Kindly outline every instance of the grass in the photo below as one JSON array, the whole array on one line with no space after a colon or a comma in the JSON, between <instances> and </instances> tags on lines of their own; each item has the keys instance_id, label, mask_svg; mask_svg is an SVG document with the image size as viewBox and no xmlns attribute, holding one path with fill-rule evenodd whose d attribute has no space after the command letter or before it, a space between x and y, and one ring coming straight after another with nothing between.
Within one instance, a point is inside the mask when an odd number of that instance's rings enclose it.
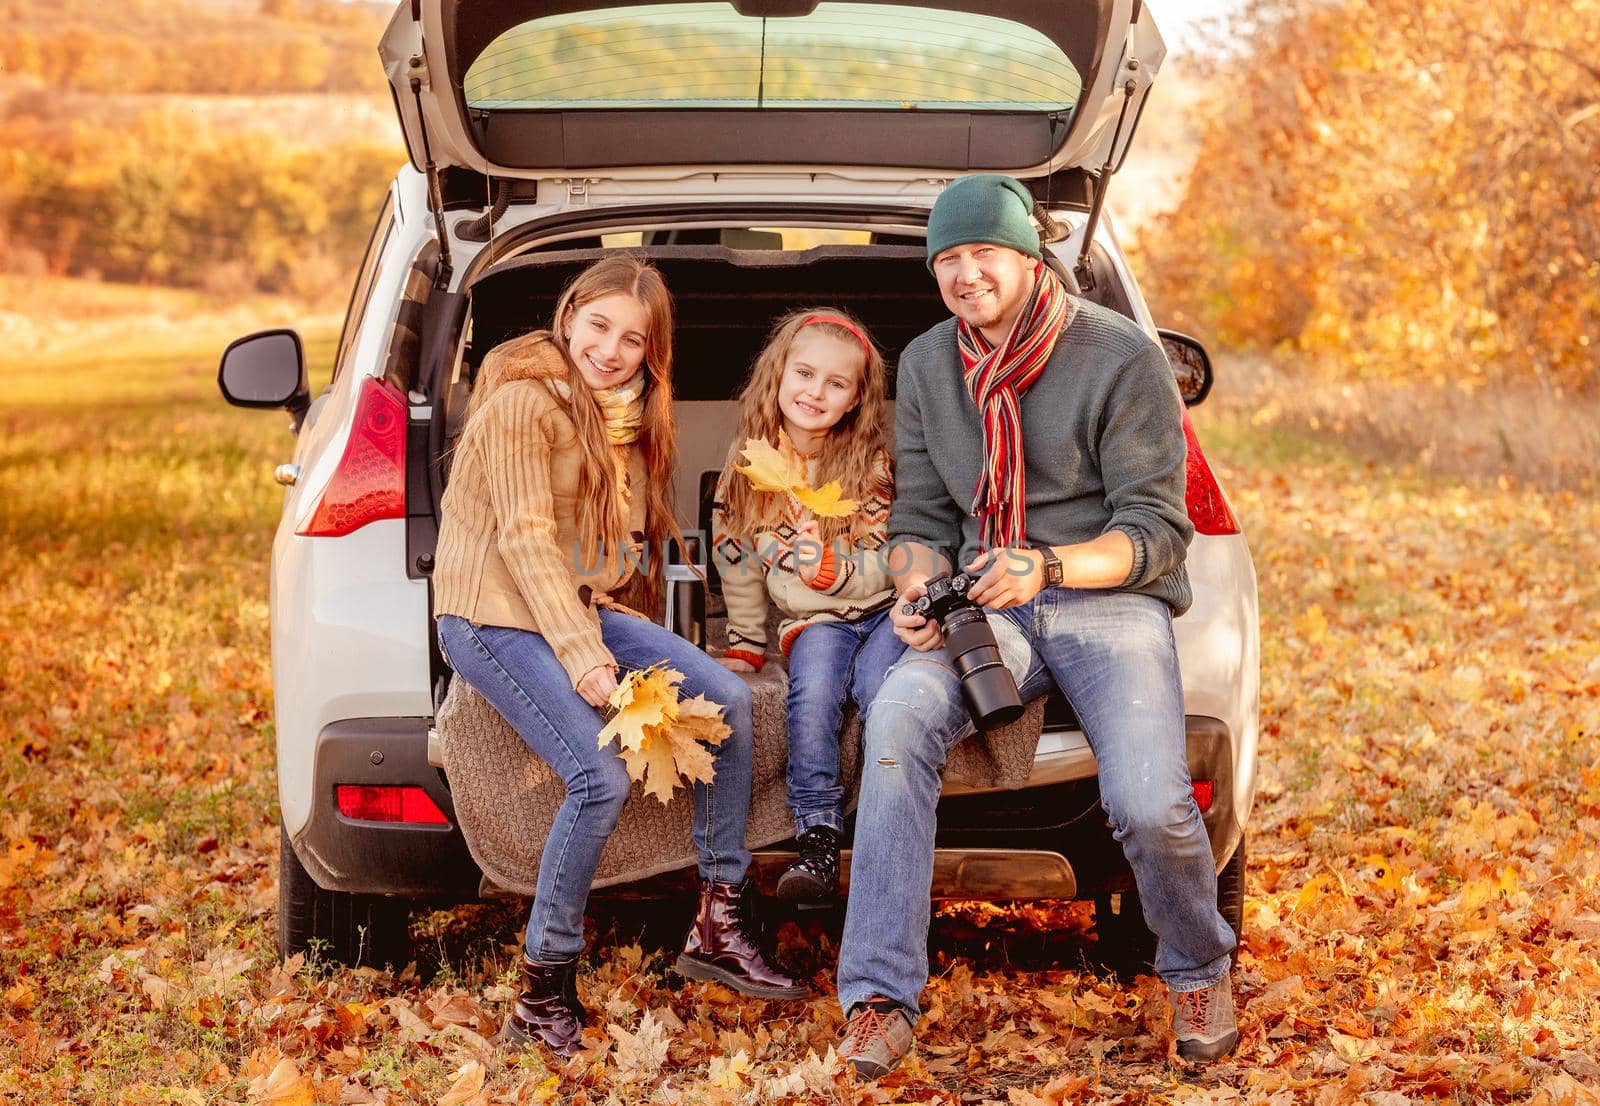
<instances>
[{"instance_id":1,"label":"grass","mask_svg":"<svg viewBox=\"0 0 1600 1106\"><path fill-rule=\"evenodd\" d=\"M1380 471L1407 470L1440 478L1487 478L1514 489L1516 483L1593 495L1600 482L1600 394L1575 394L1533 382L1498 383L1472 391L1457 386L1382 380L1337 381L1293 358L1229 357L1220 358L1216 388L1206 407L1245 427L1272 460L1292 462L1297 454L1333 447L1350 459Z\"/></svg>"},{"instance_id":2,"label":"grass","mask_svg":"<svg viewBox=\"0 0 1600 1106\"><path fill-rule=\"evenodd\" d=\"M108 951L152 928L186 934L184 948L224 929L261 936L272 897L265 857L275 818L265 568L280 493L269 474L293 444L282 416L231 409L215 389L216 358L231 334L218 331L173 344L121 345L113 352L61 353L0 365L13 391L0 425L0 610L9 638L0 665L0 827L9 843L30 842L37 862L28 873L36 899L6 920L26 923L28 934L0 939L0 979L38 977L41 1001L56 1004L67 1021L89 1028L116 1010L97 967ZM136 1031L112 1036L82 1079L110 1090L192 1056L218 1057L216 1033L175 1010L147 1012ZM310 354L325 380L333 335L313 333ZM233 892L240 879L260 886L242 902Z\"/></svg>"}]
</instances>

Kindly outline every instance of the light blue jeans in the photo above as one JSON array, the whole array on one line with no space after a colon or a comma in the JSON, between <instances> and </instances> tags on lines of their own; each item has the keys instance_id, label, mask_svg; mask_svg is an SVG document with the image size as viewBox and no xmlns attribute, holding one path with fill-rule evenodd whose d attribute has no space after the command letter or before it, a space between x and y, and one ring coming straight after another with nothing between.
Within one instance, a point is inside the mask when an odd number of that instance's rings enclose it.
<instances>
[{"instance_id":1,"label":"light blue jeans","mask_svg":"<svg viewBox=\"0 0 1600 1106\"><path fill-rule=\"evenodd\" d=\"M439 640L451 667L503 715L533 751L561 776L568 790L544 845L525 942L529 957L545 963L569 960L583 950L583 913L603 846L616 825L630 793L630 782L614 742L601 749L596 742L604 723L598 712L578 695L543 635L523 630L473 624L455 615L438 618ZM679 689L684 698L702 694L725 707L724 720L733 732L713 749L714 782L694 785L693 839L699 853L698 868L701 879L723 882L742 881L751 857L745 845L752 771L751 693L743 680L680 636L643 619L601 609L599 616L604 643L623 669L642 669L663 661L686 676Z\"/></svg>"},{"instance_id":2,"label":"light blue jeans","mask_svg":"<svg viewBox=\"0 0 1600 1106\"><path fill-rule=\"evenodd\" d=\"M1102 802L1136 878L1146 921L1158 939L1155 967L1162 980L1181 992L1214 984L1227 970L1236 938L1218 910L1214 860L1188 774L1182 692L1169 608L1159 599L1129 592L1054 588L1021 607L987 612L1004 660L1026 701L1046 691L1052 678L1072 704L1098 762ZM856 816L848 902L838 970L839 999L845 1011L873 995L893 999L916 1018L926 980L936 805L948 750L975 730L945 653L908 651L888 673L867 718L861 790Z\"/></svg>"},{"instance_id":3,"label":"light blue jeans","mask_svg":"<svg viewBox=\"0 0 1600 1106\"><path fill-rule=\"evenodd\" d=\"M788 804L798 835L821 824L843 832L843 790L839 780L840 733L846 702L853 701L864 718L888 670L907 648L896 635L886 609L854 622L819 622L804 629L791 645L788 661L787 725L788 755L786 770Z\"/></svg>"}]
</instances>

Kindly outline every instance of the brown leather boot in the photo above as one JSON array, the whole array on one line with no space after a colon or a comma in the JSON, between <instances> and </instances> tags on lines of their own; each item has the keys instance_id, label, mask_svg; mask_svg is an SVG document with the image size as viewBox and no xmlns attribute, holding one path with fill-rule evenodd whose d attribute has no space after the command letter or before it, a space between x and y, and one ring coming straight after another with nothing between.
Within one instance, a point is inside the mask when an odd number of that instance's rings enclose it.
<instances>
[{"instance_id":1,"label":"brown leather boot","mask_svg":"<svg viewBox=\"0 0 1600 1106\"><path fill-rule=\"evenodd\" d=\"M524 950L520 964L521 985L511 1013L502 1032L503 1041L518 1046L537 1039L558 1056L568 1058L579 1050L585 1014L577 998L575 985L576 959L561 963L547 964L534 961Z\"/></svg>"},{"instance_id":2,"label":"brown leather boot","mask_svg":"<svg viewBox=\"0 0 1600 1106\"><path fill-rule=\"evenodd\" d=\"M742 883L701 882L699 910L676 965L678 973L690 979L720 982L741 993L769 999L805 998L809 990L805 983L775 966L761 949L749 913L755 891L748 880Z\"/></svg>"}]
</instances>

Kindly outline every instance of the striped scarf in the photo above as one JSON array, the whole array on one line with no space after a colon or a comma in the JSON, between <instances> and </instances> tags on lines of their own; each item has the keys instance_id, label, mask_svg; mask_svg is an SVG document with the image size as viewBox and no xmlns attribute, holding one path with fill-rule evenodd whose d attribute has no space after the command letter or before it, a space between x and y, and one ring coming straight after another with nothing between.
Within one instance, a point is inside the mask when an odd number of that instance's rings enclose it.
<instances>
[{"instance_id":1,"label":"striped scarf","mask_svg":"<svg viewBox=\"0 0 1600 1106\"><path fill-rule=\"evenodd\" d=\"M966 386L982 416L986 462L971 508L973 516L982 520L982 538L989 549L1018 546L1026 539L1024 457L1019 399L1043 371L1067 320L1070 306L1066 290L1054 273L1041 262L1036 268L1035 287L1003 344L997 347L963 320L958 325L958 343Z\"/></svg>"}]
</instances>

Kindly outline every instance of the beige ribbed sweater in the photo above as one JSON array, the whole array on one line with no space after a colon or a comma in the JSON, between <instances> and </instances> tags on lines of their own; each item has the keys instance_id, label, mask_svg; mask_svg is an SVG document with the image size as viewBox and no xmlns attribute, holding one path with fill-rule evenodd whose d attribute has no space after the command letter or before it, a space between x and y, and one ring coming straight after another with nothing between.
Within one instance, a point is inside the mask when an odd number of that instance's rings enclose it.
<instances>
[{"instance_id":1,"label":"beige ribbed sweater","mask_svg":"<svg viewBox=\"0 0 1600 1106\"><path fill-rule=\"evenodd\" d=\"M712 550L727 607L728 654L761 669L767 645L765 629L769 600L782 613L778 645L786 657L798 635L808 626L823 621L857 621L893 600L894 588L882 550L893 493L893 468L887 452L881 450L874 464L870 483L874 490L856 509L867 524L867 538L858 544L839 538L823 551L817 576L809 583L800 576L792 547L801 521L810 515L786 497L781 516L755 535L734 534L728 527L723 509L729 481L747 479L730 468L723 471L714 496ZM808 481L818 480L817 460L807 463Z\"/></svg>"},{"instance_id":2,"label":"beige ribbed sweater","mask_svg":"<svg viewBox=\"0 0 1600 1106\"><path fill-rule=\"evenodd\" d=\"M574 685L588 670L615 662L602 640L596 606L610 604L612 594L631 576L636 563L610 548L603 552L580 548L577 510L581 456L575 427L558 389L566 383L564 356L542 331L505 342L491 350L481 367L479 387L491 389L468 420L457 446L443 508L433 579L435 615L454 614L476 623L536 631L546 639ZM615 446L628 471L627 525L634 542L643 540L646 475L642 451L635 445Z\"/></svg>"}]
</instances>

